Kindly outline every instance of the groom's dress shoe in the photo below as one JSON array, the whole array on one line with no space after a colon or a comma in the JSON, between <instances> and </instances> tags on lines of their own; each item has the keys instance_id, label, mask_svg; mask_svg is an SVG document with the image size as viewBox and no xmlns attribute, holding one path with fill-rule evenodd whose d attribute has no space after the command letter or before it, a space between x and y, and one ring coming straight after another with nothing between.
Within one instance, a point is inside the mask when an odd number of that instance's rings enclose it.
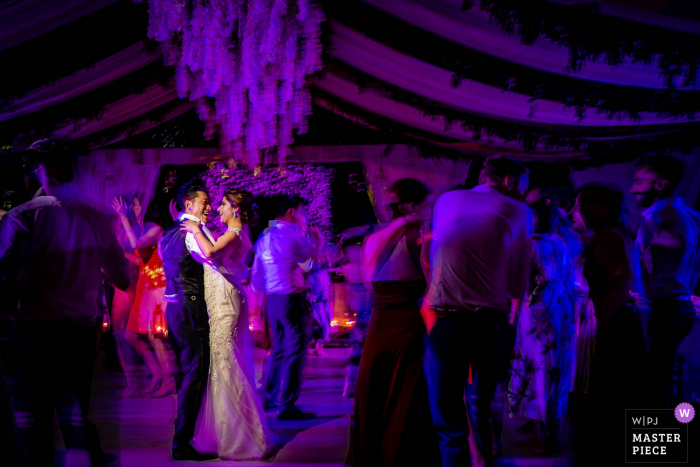
<instances>
[{"instance_id":1,"label":"groom's dress shoe","mask_svg":"<svg viewBox=\"0 0 700 467\"><path fill-rule=\"evenodd\" d=\"M189 446L172 451L172 456L173 460L183 461L187 460L194 461L206 461L216 459L219 457L215 455L200 453L190 446Z\"/></svg>"},{"instance_id":2,"label":"groom's dress shoe","mask_svg":"<svg viewBox=\"0 0 700 467\"><path fill-rule=\"evenodd\" d=\"M317 417L312 413L307 412L303 412L297 409L292 410L287 410L279 411L277 415L277 420L281 421L304 420L309 420Z\"/></svg>"}]
</instances>

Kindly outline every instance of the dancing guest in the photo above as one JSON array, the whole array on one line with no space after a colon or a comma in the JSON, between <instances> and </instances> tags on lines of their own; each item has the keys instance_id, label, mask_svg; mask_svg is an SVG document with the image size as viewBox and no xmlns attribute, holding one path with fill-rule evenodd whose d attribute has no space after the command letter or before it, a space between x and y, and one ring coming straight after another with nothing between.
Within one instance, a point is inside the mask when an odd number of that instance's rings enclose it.
<instances>
[{"instance_id":1,"label":"dancing guest","mask_svg":"<svg viewBox=\"0 0 700 467\"><path fill-rule=\"evenodd\" d=\"M437 200L434 211L430 261L431 281L421 310L429 335L425 358L425 370L433 422L439 436L443 466L449 467L469 464L468 436L469 432L464 396L470 364L478 383L478 412L473 416L486 462L492 463L492 431L489 421L491 403L498 382L507 376L515 335L512 325L521 299L527 290L531 259L532 215L526 205L520 202L528 188L528 170L517 162L501 157L493 157L486 160L479 176L479 185L472 189L447 192Z\"/></svg>"},{"instance_id":2,"label":"dancing guest","mask_svg":"<svg viewBox=\"0 0 700 467\"><path fill-rule=\"evenodd\" d=\"M172 446L172 457L176 460L191 460L200 461L212 459L218 456L196 451L190 443L194 434L199 410L207 385L210 361L209 324L205 297L203 257L196 253L197 245L192 235L182 236L180 226L176 223L164 231L160 245L167 285L165 298L168 303L167 321L170 341L182 372L177 380L177 415L174 422L175 430ZM191 220L202 224L200 230L214 243L214 239L204 224L210 210L208 190L200 182L192 181L179 187L176 198L179 220Z\"/></svg>"},{"instance_id":3,"label":"dancing guest","mask_svg":"<svg viewBox=\"0 0 700 467\"><path fill-rule=\"evenodd\" d=\"M192 446L200 452L212 453L223 459L237 460L260 459L265 457L273 448L273 438L256 387L251 334L249 329L248 306L241 280L247 278L248 270L245 259L254 246L243 228L254 218L252 209L253 201L251 196L239 190L227 190L217 211L221 221L228 229L213 243L203 233L199 224L188 219L182 223L181 229L196 242L197 249L191 252L205 258L204 269L205 299L209 315L211 355L209 376L206 392L199 413Z\"/></svg>"},{"instance_id":4,"label":"dancing guest","mask_svg":"<svg viewBox=\"0 0 700 467\"><path fill-rule=\"evenodd\" d=\"M163 314L167 304L164 300L165 288L165 278L162 264L157 247L163 231L155 202L151 202L143 215L139 197L133 197L128 208L122 197L113 199L113 207L118 215L130 246L139 260L139 272L134 301L129 316L126 329L125 339L144 360L152 373L151 385L143 391L148 394L153 392L153 397L162 397L175 393L175 377L170 365L169 352L163 340L154 335L153 318L155 312ZM127 211L132 213L132 221L127 215ZM128 386L124 396L130 395Z\"/></svg>"},{"instance_id":5,"label":"dancing guest","mask_svg":"<svg viewBox=\"0 0 700 467\"><path fill-rule=\"evenodd\" d=\"M278 216L261 235L256 244L251 284L256 292L264 292L267 296L267 314L273 334L273 345L268 361L262 389L265 409L278 408L277 420L303 420L314 418L314 414L301 411L296 405L301 389L302 374L308 340L309 312L306 297L306 288L300 263L304 263L317 254L322 244L322 236L316 227L307 227L306 202L296 194L285 198L279 207Z\"/></svg>"},{"instance_id":6,"label":"dancing guest","mask_svg":"<svg viewBox=\"0 0 700 467\"><path fill-rule=\"evenodd\" d=\"M321 249L318 255L314 256L308 261L302 264L302 268L305 274L305 281L307 288L306 296L308 301L311 314L311 327L310 338L314 353L318 356L324 356L323 343L330 340L331 326L331 319L333 314L332 299L333 288L329 270L333 264L333 258L337 257L337 250L327 245Z\"/></svg>"},{"instance_id":7,"label":"dancing guest","mask_svg":"<svg viewBox=\"0 0 700 467\"><path fill-rule=\"evenodd\" d=\"M54 464L54 414L58 407L73 406L75 399L78 404L78 417L59 410L59 422L64 433L67 449L87 449L93 466L106 466L97 428L88 420L97 332L96 328L98 291L103 273L118 289L125 290L129 284L129 268L106 215L79 201L68 185L59 183L71 168L51 142L41 142L33 146L34 153L28 156L25 166L42 186L32 200L9 211L4 220L0 237L0 280L20 290L19 308L21 319L18 326L21 348L22 367L26 371L23 378L30 404L31 423L27 440L29 465L46 467Z\"/></svg>"},{"instance_id":8,"label":"dancing guest","mask_svg":"<svg viewBox=\"0 0 700 467\"><path fill-rule=\"evenodd\" d=\"M355 389L358 369L366 337L368 325L373 307L372 296L372 291L363 285L361 273L361 242L365 237L346 238L347 245L343 247L345 259L343 270L345 281L346 301L349 313L355 315L355 324L351 330L351 352L346 370L343 393L343 397L353 397Z\"/></svg>"},{"instance_id":9,"label":"dancing guest","mask_svg":"<svg viewBox=\"0 0 700 467\"><path fill-rule=\"evenodd\" d=\"M593 303L589 296L589 287L583 274L585 241L589 241L592 233L581 223L574 225L569 218L569 212L573 206L575 195L568 187L560 186L545 187L535 188L529 191L525 199L528 205L540 200L550 200L556 207L560 215L561 222L557 223L555 233L565 242L567 255L566 263L571 269L568 275L573 277L573 288L571 294L574 303L575 329L575 340L576 344L575 357L572 362L571 380L571 390L577 399L587 392L594 346L596 323Z\"/></svg>"},{"instance_id":10,"label":"dancing guest","mask_svg":"<svg viewBox=\"0 0 700 467\"><path fill-rule=\"evenodd\" d=\"M636 230L628 211L624 194L616 185L592 182L579 187L573 214L576 223L582 223L595 234L585 252L584 275L589 285L597 322L596 340L589 385L589 404L583 422L578 460L582 466L595 461L590 457L596 453L606 453L600 458L615 464L623 462L623 450L618 448L620 439L624 438L624 409L639 408L642 383L644 345L639 321L632 308L630 291L635 289L635 274L632 238L632 232Z\"/></svg>"},{"instance_id":11,"label":"dancing guest","mask_svg":"<svg viewBox=\"0 0 700 467\"><path fill-rule=\"evenodd\" d=\"M139 373L142 363L141 358L132 345L127 342L126 337L128 320L136 297L136 288L139 276L139 258L134 254L119 216L115 214L111 217L113 229L122 247L129 266L131 279L129 287L124 291L110 285L110 288L114 290L111 303L110 318L118 354L119 362L124 372L128 384L120 397L131 397L139 392ZM127 216L133 216L131 208L127 212Z\"/></svg>"},{"instance_id":12,"label":"dancing guest","mask_svg":"<svg viewBox=\"0 0 700 467\"><path fill-rule=\"evenodd\" d=\"M550 199L542 199L530 204L533 215L532 265L527 295L518 314L516 329L515 359L512 367L508 398L511 417L527 418L535 421L536 438L526 443L515 443L518 447L542 454L559 450L558 434L562 418L566 413L575 345L574 337L575 325L573 302L570 295L573 287L573 269L569 267L567 245L556 232L564 229L564 223L555 204Z\"/></svg>"},{"instance_id":13,"label":"dancing guest","mask_svg":"<svg viewBox=\"0 0 700 467\"><path fill-rule=\"evenodd\" d=\"M650 390L654 405L658 408L669 408L673 371L679 347L695 325L695 312L691 299L700 274L700 213L685 205L683 198L675 196L676 187L683 177L684 167L682 162L675 158L663 156L651 156L638 161L631 192L635 195L636 202L643 210L644 225L637 237L637 246L641 253L642 276L647 299L650 300L651 312L648 323L649 342Z\"/></svg>"},{"instance_id":14,"label":"dancing guest","mask_svg":"<svg viewBox=\"0 0 700 467\"><path fill-rule=\"evenodd\" d=\"M362 260L363 280L373 291L374 310L370 321L359 367L355 392L355 408L348 463L355 466L379 466L434 465L439 462L439 452L431 421L426 385L422 365L425 327L420 314L419 301L425 293L427 272L421 265L421 228L429 222L432 203L431 189L415 179L406 178L395 182L388 194L388 202L392 215L392 221L386 228L367 237L363 243Z\"/></svg>"}]
</instances>

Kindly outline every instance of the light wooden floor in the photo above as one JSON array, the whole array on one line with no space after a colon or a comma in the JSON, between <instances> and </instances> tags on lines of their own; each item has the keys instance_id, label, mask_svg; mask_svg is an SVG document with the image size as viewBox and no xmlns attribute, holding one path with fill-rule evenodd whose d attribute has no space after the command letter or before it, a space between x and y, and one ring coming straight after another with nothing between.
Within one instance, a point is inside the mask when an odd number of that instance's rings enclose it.
<instances>
[{"instance_id":1,"label":"light wooden floor","mask_svg":"<svg viewBox=\"0 0 700 467\"><path fill-rule=\"evenodd\" d=\"M273 411L267 414L271 430L278 435L283 446L271 464L282 466L308 467L342 466L347 453L350 415L353 400L341 398L347 349L328 349L326 357L308 357L299 405L303 410L314 412L318 419L301 422L278 422ZM167 464L185 466L203 465L198 462L175 462L169 459L176 405L175 396L159 399L140 397L122 399L118 397L126 383L123 373L106 371L99 365L95 374L91 413L91 419L99 430L103 448L112 467L150 467ZM530 436L517 431L523 420L509 420L506 413L503 424L504 457L498 460L498 465L517 466L569 466L575 463L566 423L564 437L564 452L558 456L544 457L535 456L514 447L514 442L525 440ZM90 464L83 452L62 450L57 457L58 465L82 467ZM203 463L242 466L267 465L271 462L239 462L215 460ZM259 379L266 353L256 348L255 353L256 372ZM499 392L494 403L494 411L504 413L503 395ZM61 447L60 431L56 430L56 444ZM24 425L21 411L18 415L20 425Z\"/></svg>"}]
</instances>

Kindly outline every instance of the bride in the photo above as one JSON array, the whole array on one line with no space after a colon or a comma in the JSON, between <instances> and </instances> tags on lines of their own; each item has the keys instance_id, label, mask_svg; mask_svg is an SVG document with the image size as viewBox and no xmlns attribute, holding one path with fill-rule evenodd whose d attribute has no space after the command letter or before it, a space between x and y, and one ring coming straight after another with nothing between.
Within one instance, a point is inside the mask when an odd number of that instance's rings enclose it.
<instances>
[{"instance_id":1,"label":"bride","mask_svg":"<svg viewBox=\"0 0 700 467\"><path fill-rule=\"evenodd\" d=\"M229 229L213 244L202 231L198 223L186 219L182 224L181 229L191 233L206 261L204 265L205 299L209 315L211 356L209 375L206 391L198 416L194 437L191 444L198 452L215 454L222 459L241 460L264 458L273 448L274 438L268 427L266 417L255 386L251 336L249 329L247 303L240 281L248 276L248 270L244 261L253 248L249 237L245 230L252 217L252 198L242 191L230 190L225 193L218 211L221 220Z\"/></svg>"}]
</instances>

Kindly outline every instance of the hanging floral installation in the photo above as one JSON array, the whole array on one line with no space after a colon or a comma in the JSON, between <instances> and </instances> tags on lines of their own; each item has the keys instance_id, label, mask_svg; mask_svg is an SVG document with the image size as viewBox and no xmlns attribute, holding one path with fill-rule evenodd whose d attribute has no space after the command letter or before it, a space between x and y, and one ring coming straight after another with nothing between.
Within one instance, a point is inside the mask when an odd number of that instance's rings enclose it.
<instances>
[{"instance_id":1,"label":"hanging floral installation","mask_svg":"<svg viewBox=\"0 0 700 467\"><path fill-rule=\"evenodd\" d=\"M297 194L309 202L307 209L309 223L314 225L327 232L331 229L331 184L333 176L332 169L320 166L308 165L288 165L281 170L277 167L269 167L261 170L257 175L244 167L228 168L223 163L211 164L210 169L201 174L201 178L205 183L212 199L212 206L219 206L226 190L235 189L246 191L256 197L270 197ZM215 231L221 234L226 231L226 226L221 223L218 216L213 208L210 221Z\"/></svg>"},{"instance_id":2,"label":"hanging floral installation","mask_svg":"<svg viewBox=\"0 0 700 467\"><path fill-rule=\"evenodd\" d=\"M321 24L325 17L314 0L149 0L149 37L161 43L166 64L174 66L178 95L194 102L199 116L206 124L205 136L210 139L218 135L222 151L230 156L236 164L242 163L250 168L260 167L269 162L283 165L293 141L293 132L306 133L306 118L312 111L310 94L307 83L308 76L322 69Z\"/></svg>"}]
</instances>

